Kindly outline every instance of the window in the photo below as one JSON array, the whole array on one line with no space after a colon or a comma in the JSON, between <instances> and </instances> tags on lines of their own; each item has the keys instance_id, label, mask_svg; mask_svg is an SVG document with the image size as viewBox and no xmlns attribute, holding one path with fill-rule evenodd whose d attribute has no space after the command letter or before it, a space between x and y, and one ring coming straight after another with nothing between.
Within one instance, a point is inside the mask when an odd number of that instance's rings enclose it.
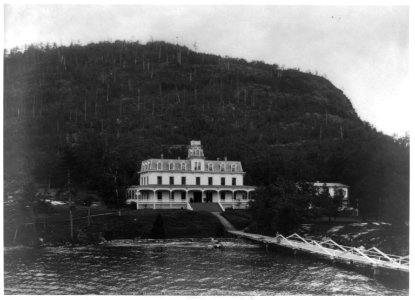
<instances>
[{"instance_id":1,"label":"window","mask_svg":"<svg viewBox=\"0 0 415 300\"><path fill-rule=\"evenodd\" d=\"M162 165L161 162L157 162L157 170L161 170L162 169Z\"/></svg>"},{"instance_id":2,"label":"window","mask_svg":"<svg viewBox=\"0 0 415 300\"><path fill-rule=\"evenodd\" d=\"M170 185L174 185L174 178L175 177L171 176L169 178L169 183Z\"/></svg>"},{"instance_id":3,"label":"window","mask_svg":"<svg viewBox=\"0 0 415 300\"><path fill-rule=\"evenodd\" d=\"M186 192L182 191L181 194L181 198L182 200L186 200Z\"/></svg>"},{"instance_id":4,"label":"window","mask_svg":"<svg viewBox=\"0 0 415 300\"><path fill-rule=\"evenodd\" d=\"M231 167L231 172L236 172L236 164L232 164Z\"/></svg>"},{"instance_id":5,"label":"window","mask_svg":"<svg viewBox=\"0 0 415 300\"><path fill-rule=\"evenodd\" d=\"M214 164L210 163L208 165L208 171L213 171L213 165Z\"/></svg>"},{"instance_id":6,"label":"window","mask_svg":"<svg viewBox=\"0 0 415 300\"><path fill-rule=\"evenodd\" d=\"M174 170L174 163L170 162L169 165L169 170Z\"/></svg>"},{"instance_id":7,"label":"window","mask_svg":"<svg viewBox=\"0 0 415 300\"><path fill-rule=\"evenodd\" d=\"M158 200L162 200L162 193L163 192L159 191L157 193L157 198Z\"/></svg>"},{"instance_id":8,"label":"window","mask_svg":"<svg viewBox=\"0 0 415 300\"><path fill-rule=\"evenodd\" d=\"M162 183L162 176L157 176L157 184L161 185Z\"/></svg>"},{"instance_id":9,"label":"window","mask_svg":"<svg viewBox=\"0 0 415 300\"><path fill-rule=\"evenodd\" d=\"M223 192L220 192L220 196L221 200L225 200L225 192L221 191Z\"/></svg>"},{"instance_id":10,"label":"window","mask_svg":"<svg viewBox=\"0 0 415 300\"><path fill-rule=\"evenodd\" d=\"M201 170L201 162L195 162L194 166L194 170Z\"/></svg>"},{"instance_id":11,"label":"window","mask_svg":"<svg viewBox=\"0 0 415 300\"><path fill-rule=\"evenodd\" d=\"M200 177L196 177L196 185L200 185Z\"/></svg>"},{"instance_id":12,"label":"window","mask_svg":"<svg viewBox=\"0 0 415 300\"><path fill-rule=\"evenodd\" d=\"M208 185L213 185L213 178L212 177L208 177Z\"/></svg>"},{"instance_id":13,"label":"window","mask_svg":"<svg viewBox=\"0 0 415 300\"><path fill-rule=\"evenodd\" d=\"M225 185L225 179L223 176L221 179L221 185Z\"/></svg>"},{"instance_id":14,"label":"window","mask_svg":"<svg viewBox=\"0 0 415 300\"><path fill-rule=\"evenodd\" d=\"M236 185L236 178L232 178L232 185Z\"/></svg>"},{"instance_id":15,"label":"window","mask_svg":"<svg viewBox=\"0 0 415 300\"><path fill-rule=\"evenodd\" d=\"M225 164L221 163L220 166L220 171L223 172L225 171Z\"/></svg>"},{"instance_id":16,"label":"window","mask_svg":"<svg viewBox=\"0 0 415 300\"><path fill-rule=\"evenodd\" d=\"M182 185L186 185L186 177L181 177L181 183Z\"/></svg>"},{"instance_id":17,"label":"window","mask_svg":"<svg viewBox=\"0 0 415 300\"><path fill-rule=\"evenodd\" d=\"M181 165L181 170L185 170L186 168L186 166L184 162L182 162Z\"/></svg>"}]
</instances>

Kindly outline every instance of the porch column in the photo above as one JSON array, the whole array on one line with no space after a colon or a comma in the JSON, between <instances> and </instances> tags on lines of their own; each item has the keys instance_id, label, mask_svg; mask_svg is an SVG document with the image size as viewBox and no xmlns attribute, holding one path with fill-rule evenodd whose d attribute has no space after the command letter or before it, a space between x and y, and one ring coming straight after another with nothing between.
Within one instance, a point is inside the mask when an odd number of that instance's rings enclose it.
<instances>
[{"instance_id":1,"label":"porch column","mask_svg":"<svg viewBox=\"0 0 415 300\"><path fill-rule=\"evenodd\" d=\"M235 198L234 200L235 196L235 191L232 191L232 209L234 209L234 202Z\"/></svg>"},{"instance_id":2,"label":"porch column","mask_svg":"<svg viewBox=\"0 0 415 300\"><path fill-rule=\"evenodd\" d=\"M139 198L140 192L139 190L136 190L135 193L137 195L136 208L138 211L139 209L139 200L140 196Z\"/></svg>"},{"instance_id":3,"label":"porch column","mask_svg":"<svg viewBox=\"0 0 415 300\"><path fill-rule=\"evenodd\" d=\"M156 192L157 191L153 190L153 208L155 211L156 207L155 201L156 199Z\"/></svg>"}]
</instances>

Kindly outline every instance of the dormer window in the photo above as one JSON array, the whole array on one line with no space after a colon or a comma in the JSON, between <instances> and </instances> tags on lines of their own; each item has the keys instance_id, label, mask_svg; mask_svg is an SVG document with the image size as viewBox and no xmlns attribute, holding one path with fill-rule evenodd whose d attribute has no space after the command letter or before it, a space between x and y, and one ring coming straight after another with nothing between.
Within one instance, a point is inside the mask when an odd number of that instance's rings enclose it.
<instances>
[{"instance_id":1,"label":"dormer window","mask_svg":"<svg viewBox=\"0 0 415 300\"><path fill-rule=\"evenodd\" d=\"M236 172L236 164L232 164L231 167L231 172Z\"/></svg>"},{"instance_id":2,"label":"dormer window","mask_svg":"<svg viewBox=\"0 0 415 300\"><path fill-rule=\"evenodd\" d=\"M225 171L225 165L226 164L222 163L220 165L220 171L223 172Z\"/></svg>"},{"instance_id":3,"label":"dormer window","mask_svg":"<svg viewBox=\"0 0 415 300\"><path fill-rule=\"evenodd\" d=\"M186 168L186 166L184 162L182 162L181 165L181 170L185 170Z\"/></svg>"},{"instance_id":4,"label":"dormer window","mask_svg":"<svg viewBox=\"0 0 415 300\"><path fill-rule=\"evenodd\" d=\"M171 161L169 164L169 170L174 170L174 165Z\"/></svg>"},{"instance_id":5,"label":"dormer window","mask_svg":"<svg viewBox=\"0 0 415 300\"><path fill-rule=\"evenodd\" d=\"M157 170L161 170L162 169L162 165L161 162L157 162Z\"/></svg>"},{"instance_id":6,"label":"dormer window","mask_svg":"<svg viewBox=\"0 0 415 300\"><path fill-rule=\"evenodd\" d=\"M213 165L214 164L210 163L208 165L208 171L213 171Z\"/></svg>"}]
</instances>

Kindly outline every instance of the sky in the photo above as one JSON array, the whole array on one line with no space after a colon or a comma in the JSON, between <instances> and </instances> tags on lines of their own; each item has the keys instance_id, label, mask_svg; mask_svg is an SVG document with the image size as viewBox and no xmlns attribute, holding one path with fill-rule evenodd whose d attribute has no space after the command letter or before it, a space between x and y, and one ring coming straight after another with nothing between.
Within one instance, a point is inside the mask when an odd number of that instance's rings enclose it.
<instances>
[{"instance_id":1,"label":"sky","mask_svg":"<svg viewBox=\"0 0 415 300\"><path fill-rule=\"evenodd\" d=\"M409 7L385 5L379 6L327 6L239 5L102 5L37 5L9 4L4 7L4 45L6 49L33 43L54 43L66 45L74 41L83 44L91 42L123 40L138 40L143 43L152 40L163 40L184 45L202 52L266 62L323 74L350 99L360 117L375 126L378 130L390 135L395 133L401 136L410 129L411 114L409 76Z\"/></svg>"}]
</instances>

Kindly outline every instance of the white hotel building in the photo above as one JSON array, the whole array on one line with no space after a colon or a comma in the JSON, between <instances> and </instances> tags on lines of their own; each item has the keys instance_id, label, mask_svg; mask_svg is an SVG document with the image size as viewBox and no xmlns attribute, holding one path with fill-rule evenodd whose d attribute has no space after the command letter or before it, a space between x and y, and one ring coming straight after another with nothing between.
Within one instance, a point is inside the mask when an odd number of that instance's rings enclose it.
<instances>
[{"instance_id":1,"label":"white hotel building","mask_svg":"<svg viewBox=\"0 0 415 300\"><path fill-rule=\"evenodd\" d=\"M166 209L168 208L177 209L181 208L193 210L195 206L201 206L201 203L216 203L223 210L227 208L243 209L248 207L248 204L256 187L250 186L246 186L243 181L245 173L242 168L241 162L237 161L219 160L206 160L203 151L200 141L191 141L188 151L188 155L187 159L164 159L163 157L159 159L149 159L142 162L140 171L139 185L131 186L127 189L127 203L131 204L135 202L137 209L149 208L158 209Z\"/></svg>"}]
</instances>

